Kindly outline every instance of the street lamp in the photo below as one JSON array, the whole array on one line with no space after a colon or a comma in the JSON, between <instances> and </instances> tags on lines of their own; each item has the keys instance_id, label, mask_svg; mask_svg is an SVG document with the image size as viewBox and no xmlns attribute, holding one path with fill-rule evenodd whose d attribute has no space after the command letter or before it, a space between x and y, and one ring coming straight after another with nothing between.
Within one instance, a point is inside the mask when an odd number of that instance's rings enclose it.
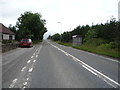
<instances>
[{"instance_id":1,"label":"street lamp","mask_svg":"<svg viewBox=\"0 0 120 90\"><path fill-rule=\"evenodd\" d=\"M60 24L60 41L61 43L62 33L62 23L61 22L57 22Z\"/></svg>"}]
</instances>

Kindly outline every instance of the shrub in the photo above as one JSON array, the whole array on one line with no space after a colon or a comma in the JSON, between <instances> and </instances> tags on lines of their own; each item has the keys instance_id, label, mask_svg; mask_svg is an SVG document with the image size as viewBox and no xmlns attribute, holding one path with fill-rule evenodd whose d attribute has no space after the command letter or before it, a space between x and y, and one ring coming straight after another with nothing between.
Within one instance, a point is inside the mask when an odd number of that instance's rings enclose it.
<instances>
[{"instance_id":1,"label":"shrub","mask_svg":"<svg viewBox=\"0 0 120 90\"><path fill-rule=\"evenodd\" d=\"M102 49L111 49L111 45L109 44L102 44L97 48Z\"/></svg>"},{"instance_id":2,"label":"shrub","mask_svg":"<svg viewBox=\"0 0 120 90\"><path fill-rule=\"evenodd\" d=\"M2 40L3 45L4 44L11 43L13 41L9 40Z\"/></svg>"},{"instance_id":3,"label":"shrub","mask_svg":"<svg viewBox=\"0 0 120 90\"><path fill-rule=\"evenodd\" d=\"M116 42L111 42L109 43L111 48L114 49L114 48L118 48L118 43Z\"/></svg>"},{"instance_id":4,"label":"shrub","mask_svg":"<svg viewBox=\"0 0 120 90\"><path fill-rule=\"evenodd\" d=\"M19 41L13 40L2 40L3 45L4 44L17 42Z\"/></svg>"},{"instance_id":5,"label":"shrub","mask_svg":"<svg viewBox=\"0 0 120 90\"><path fill-rule=\"evenodd\" d=\"M111 42L107 44L102 44L97 48L106 49L118 49L118 43L114 42Z\"/></svg>"},{"instance_id":6,"label":"shrub","mask_svg":"<svg viewBox=\"0 0 120 90\"><path fill-rule=\"evenodd\" d=\"M85 45L96 46L101 46L99 45L108 43L106 40L94 38L92 39L91 39L86 42L85 41Z\"/></svg>"}]
</instances>

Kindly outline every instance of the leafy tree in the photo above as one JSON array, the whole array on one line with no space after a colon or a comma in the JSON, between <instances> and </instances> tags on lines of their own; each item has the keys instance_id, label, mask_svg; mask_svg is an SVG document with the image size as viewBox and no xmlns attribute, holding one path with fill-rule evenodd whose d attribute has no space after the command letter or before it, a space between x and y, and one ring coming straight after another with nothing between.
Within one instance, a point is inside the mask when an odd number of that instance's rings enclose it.
<instances>
[{"instance_id":1,"label":"leafy tree","mask_svg":"<svg viewBox=\"0 0 120 90\"><path fill-rule=\"evenodd\" d=\"M42 17L41 14L28 12L23 13L25 14L21 14L21 15L18 19L17 23L16 24L17 29L18 27L17 36L18 34L18 39L20 39L26 37L30 38L34 40L42 40L43 38L44 33L48 31L47 30L45 26L45 23L46 21L40 18Z\"/></svg>"},{"instance_id":2,"label":"leafy tree","mask_svg":"<svg viewBox=\"0 0 120 90\"><path fill-rule=\"evenodd\" d=\"M86 33L84 41L86 41L93 38L97 38L98 35L97 30L93 29L91 29Z\"/></svg>"},{"instance_id":3,"label":"leafy tree","mask_svg":"<svg viewBox=\"0 0 120 90\"><path fill-rule=\"evenodd\" d=\"M17 31L15 26L11 26L13 25L11 23L8 28L13 32L16 33L16 31Z\"/></svg>"},{"instance_id":4,"label":"leafy tree","mask_svg":"<svg viewBox=\"0 0 120 90\"><path fill-rule=\"evenodd\" d=\"M52 37L52 40L56 41L60 41L60 34L56 33L58 34L54 34Z\"/></svg>"},{"instance_id":5,"label":"leafy tree","mask_svg":"<svg viewBox=\"0 0 120 90\"><path fill-rule=\"evenodd\" d=\"M51 39L52 37L50 34L47 39Z\"/></svg>"},{"instance_id":6,"label":"leafy tree","mask_svg":"<svg viewBox=\"0 0 120 90\"><path fill-rule=\"evenodd\" d=\"M95 45L99 45L98 46L102 44L106 44L105 43L109 44L113 47L116 48L120 47L120 35L119 37L120 33L120 22L116 21L116 19L112 17L112 18L105 23L104 24L100 23L102 24L98 24L90 26L88 25L84 26L80 26L80 25L75 28L74 30L62 33L61 36L62 43L63 42L71 42L72 40L72 36L75 35L80 35L84 38L83 39L85 42L86 43L90 41L90 43L93 43L89 40L94 40ZM120 52L120 49L119 50Z\"/></svg>"},{"instance_id":7,"label":"leafy tree","mask_svg":"<svg viewBox=\"0 0 120 90\"><path fill-rule=\"evenodd\" d=\"M72 37L70 32L64 32L61 36L61 41L64 42L71 42Z\"/></svg>"}]
</instances>

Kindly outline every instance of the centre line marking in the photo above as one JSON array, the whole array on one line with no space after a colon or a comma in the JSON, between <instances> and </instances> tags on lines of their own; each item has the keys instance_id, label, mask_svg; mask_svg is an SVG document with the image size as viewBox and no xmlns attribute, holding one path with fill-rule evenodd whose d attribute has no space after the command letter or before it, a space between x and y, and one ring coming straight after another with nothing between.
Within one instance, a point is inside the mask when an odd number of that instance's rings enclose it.
<instances>
[{"instance_id":1,"label":"centre line marking","mask_svg":"<svg viewBox=\"0 0 120 90\"><path fill-rule=\"evenodd\" d=\"M27 82L24 82L23 85L27 85Z\"/></svg>"},{"instance_id":2,"label":"centre line marking","mask_svg":"<svg viewBox=\"0 0 120 90\"><path fill-rule=\"evenodd\" d=\"M29 79L30 78L27 78L27 82Z\"/></svg>"},{"instance_id":3,"label":"centre line marking","mask_svg":"<svg viewBox=\"0 0 120 90\"><path fill-rule=\"evenodd\" d=\"M24 86L23 88L25 89L27 87Z\"/></svg>"},{"instance_id":4,"label":"centre line marking","mask_svg":"<svg viewBox=\"0 0 120 90\"><path fill-rule=\"evenodd\" d=\"M18 79L16 77L12 82L12 83L9 87L9 88L13 88Z\"/></svg>"},{"instance_id":5,"label":"centre line marking","mask_svg":"<svg viewBox=\"0 0 120 90\"><path fill-rule=\"evenodd\" d=\"M30 63L31 61L32 60L28 60L27 63Z\"/></svg>"},{"instance_id":6,"label":"centre line marking","mask_svg":"<svg viewBox=\"0 0 120 90\"><path fill-rule=\"evenodd\" d=\"M30 57L33 58L33 56Z\"/></svg>"},{"instance_id":7,"label":"centre line marking","mask_svg":"<svg viewBox=\"0 0 120 90\"><path fill-rule=\"evenodd\" d=\"M25 67L24 67L20 70L23 71L27 68Z\"/></svg>"},{"instance_id":8,"label":"centre line marking","mask_svg":"<svg viewBox=\"0 0 120 90\"><path fill-rule=\"evenodd\" d=\"M38 55L35 56L38 57Z\"/></svg>"},{"instance_id":9,"label":"centre line marking","mask_svg":"<svg viewBox=\"0 0 120 90\"><path fill-rule=\"evenodd\" d=\"M33 60L33 62L36 62L36 60Z\"/></svg>"},{"instance_id":10,"label":"centre line marking","mask_svg":"<svg viewBox=\"0 0 120 90\"><path fill-rule=\"evenodd\" d=\"M33 71L33 67L28 70L29 73Z\"/></svg>"}]
</instances>

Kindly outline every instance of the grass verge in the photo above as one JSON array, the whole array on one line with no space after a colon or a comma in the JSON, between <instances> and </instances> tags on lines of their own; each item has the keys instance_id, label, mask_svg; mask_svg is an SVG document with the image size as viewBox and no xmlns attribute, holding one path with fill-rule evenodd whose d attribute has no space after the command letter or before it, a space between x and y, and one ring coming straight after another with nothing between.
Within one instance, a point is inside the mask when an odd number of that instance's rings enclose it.
<instances>
[{"instance_id":1,"label":"grass verge","mask_svg":"<svg viewBox=\"0 0 120 90\"><path fill-rule=\"evenodd\" d=\"M65 43L57 41L57 43L65 46L69 46L74 48L86 51L98 54L107 56L118 59L120 60L120 56L118 50L112 49L102 48L98 46L84 45L77 47L79 46L73 46L72 43Z\"/></svg>"},{"instance_id":2,"label":"grass verge","mask_svg":"<svg viewBox=\"0 0 120 90\"><path fill-rule=\"evenodd\" d=\"M58 41L57 42L57 43L65 46L72 46L72 43L65 43Z\"/></svg>"},{"instance_id":3,"label":"grass verge","mask_svg":"<svg viewBox=\"0 0 120 90\"><path fill-rule=\"evenodd\" d=\"M119 52L117 50L111 49L102 49L98 47L91 47L84 45L79 47L73 46L72 47L74 48L86 51L98 54L107 56L115 58L120 59Z\"/></svg>"}]
</instances>

